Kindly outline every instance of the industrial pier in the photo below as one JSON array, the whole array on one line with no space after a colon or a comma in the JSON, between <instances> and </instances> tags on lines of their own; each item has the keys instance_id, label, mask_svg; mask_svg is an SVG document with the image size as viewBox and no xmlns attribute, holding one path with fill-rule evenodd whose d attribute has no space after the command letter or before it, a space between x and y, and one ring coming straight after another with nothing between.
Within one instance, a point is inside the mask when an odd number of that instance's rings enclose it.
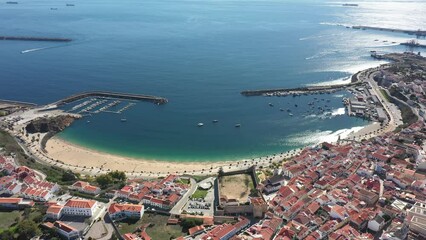
<instances>
[{"instance_id":1,"label":"industrial pier","mask_svg":"<svg viewBox=\"0 0 426 240\"><path fill-rule=\"evenodd\" d=\"M137 94L125 93L110 92L104 91L92 91L90 92L85 92L73 95L66 98L60 100L56 102L52 103L52 105L55 105L60 106L78 100L88 97L94 97L113 98L131 100L135 100L152 102L152 103L160 105L165 104L169 101L166 98L154 96Z\"/></svg>"}]
</instances>

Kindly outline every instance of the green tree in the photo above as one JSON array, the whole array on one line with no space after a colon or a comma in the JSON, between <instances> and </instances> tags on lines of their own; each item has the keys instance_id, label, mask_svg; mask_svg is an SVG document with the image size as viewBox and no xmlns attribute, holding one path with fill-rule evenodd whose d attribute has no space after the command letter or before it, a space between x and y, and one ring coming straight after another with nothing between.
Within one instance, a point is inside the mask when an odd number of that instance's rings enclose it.
<instances>
[{"instance_id":1,"label":"green tree","mask_svg":"<svg viewBox=\"0 0 426 240\"><path fill-rule=\"evenodd\" d=\"M41 234L41 232L37 225L34 221L28 220L23 220L18 224L17 228L19 235L18 239L20 239L24 240L30 239L35 236Z\"/></svg>"},{"instance_id":2,"label":"green tree","mask_svg":"<svg viewBox=\"0 0 426 240\"><path fill-rule=\"evenodd\" d=\"M62 175L62 178L61 178L63 182L67 182L76 181L77 179L76 175L71 171L67 170L69 171L64 171Z\"/></svg>"},{"instance_id":3,"label":"green tree","mask_svg":"<svg viewBox=\"0 0 426 240\"><path fill-rule=\"evenodd\" d=\"M5 240L13 240L14 238L13 233L11 231L7 230L6 230L0 233L0 239Z\"/></svg>"},{"instance_id":4,"label":"green tree","mask_svg":"<svg viewBox=\"0 0 426 240\"><path fill-rule=\"evenodd\" d=\"M113 179L112 178L109 174L103 174L98 176L97 176L95 180L96 180L96 182L102 187L100 188L105 188L109 185L113 183Z\"/></svg>"},{"instance_id":5,"label":"green tree","mask_svg":"<svg viewBox=\"0 0 426 240\"><path fill-rule=\"evenodd\" d=\"M126 176L124 172L120 171L116 171L118 170L108 173L114 180L120 181L124 181L126 180Z\"/></svg>"},{"instance_id":6,"label":"green tree","mask_svg":"<svg viewBox=\"0 0 426 240\"><path fill-rule=\"evenodd\" d=\"M186 218L181 221L181 225L184 231L186 231L191 228L197 226L201 225L204 222L200 219L194 218Z\"/></svg>"}]
</instances>

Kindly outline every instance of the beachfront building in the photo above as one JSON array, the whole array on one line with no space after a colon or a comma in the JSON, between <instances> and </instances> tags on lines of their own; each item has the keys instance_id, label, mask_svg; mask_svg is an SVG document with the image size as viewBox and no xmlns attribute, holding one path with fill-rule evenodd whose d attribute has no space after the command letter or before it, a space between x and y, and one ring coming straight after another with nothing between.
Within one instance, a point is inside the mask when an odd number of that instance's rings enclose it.
<instances>
[{"instance_id":1,"label":"beachfront building","mask_svg":"<svg viewBox=\"0 0 426 240\"><path fill-rule=\"evenodd\" d=\"M108 212L111 218L115 220L119 219L130 218L137 219L141 219L143 215L144 211L144 207L143 205L131 204L124 204L112 203L108 209Z\"/></svg>"},{"instance_id":2,"label":"beachfront building","mask_svg":"<svg viewBox=\"0 0 426 240\"><path fill-rule=\"evenodd\" d=\"M64 215L69 215L80 216L91 217L93 214L98 204L97 201L91 200L69 199L64 206L63 210L62 210Z\"/></svg>"}]
</instances>

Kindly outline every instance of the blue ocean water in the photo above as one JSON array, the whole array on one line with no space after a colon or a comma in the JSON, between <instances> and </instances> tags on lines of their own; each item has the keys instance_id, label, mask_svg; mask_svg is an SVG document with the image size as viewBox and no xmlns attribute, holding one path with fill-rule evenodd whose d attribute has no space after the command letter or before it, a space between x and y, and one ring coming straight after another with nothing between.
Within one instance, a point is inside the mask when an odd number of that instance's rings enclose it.
<instances>
[{"instance_id":1,"label":"blue ocean water","mask_svg":"<svg viewBox=\"0 0 426 240\"><path fill-rule=\"evenodd\" d=\"M241 90L283 87L291 87L328 82L341 82L357 71L381 63L369 58L370 50L385 52L402 51L407 49L391 42L404 42L412 38L407 35L383 32L348 29L344 26L365 25L417 29L426 26L426 3L422 1L358 1L360 7L343 7L340 2L317 1L243 1L210 0L200 1L178 0L158 1L146 0L102 0L82 1L22 0L16 5L0 3L0 35L62 37L75 39L70 43L0 41L0 97L44 104L81 91L102 90L147 94L167 97L170 103L160 106L141 102L120 115L101 113L85 119L76 122L59 135L65 140L106 152L139 158L179 161L212 161L247 158L285 151L332 138L337 134L350 132L352 128L362 126L368 122L341 114L343 92L327 95L278 98L254 97L247 98L240 95ZM334 114L328 117L308 113L308 103L315 98L324 98ZM293 116L278 108L291 109ZM200 121L206 124L201 128L196 126ZM66 3L73 3L75 7L65 7ZM124 123L119 120L124 117L128 120ZM218 118L219 124L210 123ZM241 128L233 127L240 122ZM267 106L271 102L275 107Z\"/></svg>"}]
</instances>

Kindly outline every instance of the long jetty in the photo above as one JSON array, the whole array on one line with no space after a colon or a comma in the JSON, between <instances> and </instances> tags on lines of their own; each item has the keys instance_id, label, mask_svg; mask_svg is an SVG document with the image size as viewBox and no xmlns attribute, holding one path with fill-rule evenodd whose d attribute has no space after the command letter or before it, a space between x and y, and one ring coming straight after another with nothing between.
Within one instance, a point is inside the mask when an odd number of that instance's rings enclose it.
<instances>
[{"instance_id":1,"label":"long jetty","mask_svg":"<svg viewBox=\"0 0 426 240\"><path fill-rule=\"evenodd\" d=\"M131 100L148 101L159 105L164 104L165 104L169 101L166 98L154 96L137 94L125 93L110 92L104 91L92 91L90 92L85 92L73 95L60 100L56 102L52 103L52 105L56 105L58 106L73 102L74 101L82 99L88 97L98 97L113 98Z\"/></svg>"},{"instance_id":2,"label":"long jetty","mask_svg":"<svg viewBox=\"0 0 426 240\"><path fill-rule=\"evenodd\" d=\"M306 93L318 93L331 92L349 87L354 86L361 84L361 82L353 82L355 83L343 84L334 85L316 86L305 87L289 88L268 89L258 90L246 90L241 92L242 95L247 96L259 96L263 95L274 96L285 96L289 95L294 94L298 95Z\"/></svg>"},{"instance_id":3,"label":"long jetty","mask_svg":"<svg viewBox=\"0 0 426 240\"><path fill-rule=\"evenodd\" d=\"M69 38L58 38L42 37L38 37L20 36L0 36L0 40L12 40L31 41L42 41L61 42L69 42L73 40Z\"/></svg>"},{"instance_id":4,"label":"long jetty","mask_svg":"<svg viewBox=\"0 0 426 240\"><path fill-rule=\"evenodd\" d=\"M358 25L360 26L352 26L353 29L372 30L385 31L394 32L405 33L411 35L422 36L422 37L426 36L426 31L422 30L409 30L403 29L389 28L377 27Z\"/></svg>"}]
</instances>

